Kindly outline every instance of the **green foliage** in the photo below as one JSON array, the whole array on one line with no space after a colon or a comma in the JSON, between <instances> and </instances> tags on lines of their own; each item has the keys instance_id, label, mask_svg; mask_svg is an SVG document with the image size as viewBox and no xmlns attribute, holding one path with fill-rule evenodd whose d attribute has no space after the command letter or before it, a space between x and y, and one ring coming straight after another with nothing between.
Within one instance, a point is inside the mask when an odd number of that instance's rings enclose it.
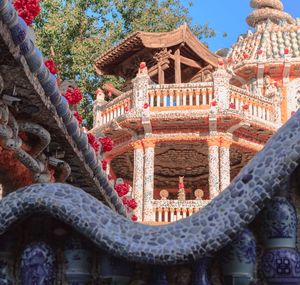
<instances>
[{"instance_id":1,"label":"green foliage","mask_svg":"<svg viewBox=\"0 0 300 285\"><path fill-rule=\"evenodd\" d=\"M174 29L185 22L192 28L195 34L200 39L210 37L215 35L214 31L206 25L193 25L189 13L192 3L181 4L186 1L176 0L41 0L42 12L35 21L35 28L38 44L44 54L50 58L54 59L59 70L61 79L76 79L78 85L86 96L81 105L80 112L86 119L86 125L91 128L92 122L91 103L96 90L100 86L106 82L111 81L117 86L120 81L116 78L98 77L94 70L93 63L96 58L130 33L135 30L152 31L169 31Z\"/></svg>"}]
</instances>

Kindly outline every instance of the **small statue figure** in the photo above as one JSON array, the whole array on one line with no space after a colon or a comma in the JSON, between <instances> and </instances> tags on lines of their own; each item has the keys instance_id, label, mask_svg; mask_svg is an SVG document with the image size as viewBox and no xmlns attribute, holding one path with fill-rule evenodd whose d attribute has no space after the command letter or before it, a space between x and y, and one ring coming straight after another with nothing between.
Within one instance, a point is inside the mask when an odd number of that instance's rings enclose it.
<instances>
[{"instance_id":1,"label":"small statue figure","mask_svg":"<svg viewBox=\"0 0 300 285\"><path fill-rule=\"evenodd\" d=\"M141 62L139 67L138 74L138 75L143 74L148 74L148 69L146 63L147 62Z\"/></svg>"},{"instance_id":2,"label":"small statue figure","mask_svg":"<svg viewBox=\"0 0 300 285\"><path fill-rule=\"evenodd\" d=\"M180 177L179 178L179 187L178 196L178 200L183 201L185 201L185 193L184 180L183 182L184 176Z\"/></svg>"},{"instance_id":3,"label":"small statue figure","mask_svg":"<svg viewBox=\"0 0 300 285\"><path fill-rule=\"evenodd\" d=\"M266 75L264 79L265 91L265 97L270 98L270 99L279 94L278 88L276 82L271 82L271 79L269 75Z\"/></svg>"}]
</instances>

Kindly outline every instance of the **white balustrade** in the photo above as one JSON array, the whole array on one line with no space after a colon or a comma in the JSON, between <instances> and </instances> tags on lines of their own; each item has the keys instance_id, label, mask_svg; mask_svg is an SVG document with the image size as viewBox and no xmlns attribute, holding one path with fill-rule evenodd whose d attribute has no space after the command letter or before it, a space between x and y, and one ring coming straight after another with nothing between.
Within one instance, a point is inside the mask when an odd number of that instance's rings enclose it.
<instances>
[{"instance_id":1,"label":"white balustrade","mask_svg":"<svg viewBox=\"0 0 300 285\"><path fill-rule=\"evenodd\" d=\"M169 223L177 221L184 218L188 217L197 212L207 205L211 200L187 200L183 201L177 200L153 200L152 204L155 212L155 222L162 223Z\"/></svg>"}]
</instances>

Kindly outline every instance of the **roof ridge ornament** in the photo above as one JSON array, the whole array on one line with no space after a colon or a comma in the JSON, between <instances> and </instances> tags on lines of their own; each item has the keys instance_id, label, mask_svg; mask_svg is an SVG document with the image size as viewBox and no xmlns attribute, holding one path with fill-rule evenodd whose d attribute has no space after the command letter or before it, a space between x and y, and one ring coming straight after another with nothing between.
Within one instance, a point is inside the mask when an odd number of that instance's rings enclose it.
<instances>
[{"instance_id":1,"label":"roof ridge ornament","mask_svg":"<svg viewBox=\"0 0 300 285\"><path fill-rule=\"evenodd\" d=\"M279 0L251 0L250 5L252 8L256 9L248 16L246 20L249 25L250 26L255 28L260 24L264 23L268 20L269 20L274 24L279 25L284 21L285 21L289 24L296 24L296 22L294 18L289 14L285 12L284 11L284 7L281 1Z\"/></svg>"}]
</instances>

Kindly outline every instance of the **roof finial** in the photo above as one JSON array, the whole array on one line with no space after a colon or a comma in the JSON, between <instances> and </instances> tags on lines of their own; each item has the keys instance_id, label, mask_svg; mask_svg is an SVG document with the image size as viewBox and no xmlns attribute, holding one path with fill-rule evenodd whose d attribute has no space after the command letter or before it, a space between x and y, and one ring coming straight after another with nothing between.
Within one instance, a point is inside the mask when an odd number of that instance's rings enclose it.
<instances>
[{"instance_id":1,"label":"roof finial","mask_svg":"<svg viewBox=\"0 0 300 285\"><path fill-rule=\"evenodd\" d=\"M272 21L273 23L278 24L283 21L287 21L290 24L294 24L295 20L287 13L283 11L284 7L281 1L279 0L251 0L250 5L251 7L257 9L251 13L247 18L247 22L250 26L255 27L259 23L267 21L268 19Z\"/></svg>"}]
</instances>

